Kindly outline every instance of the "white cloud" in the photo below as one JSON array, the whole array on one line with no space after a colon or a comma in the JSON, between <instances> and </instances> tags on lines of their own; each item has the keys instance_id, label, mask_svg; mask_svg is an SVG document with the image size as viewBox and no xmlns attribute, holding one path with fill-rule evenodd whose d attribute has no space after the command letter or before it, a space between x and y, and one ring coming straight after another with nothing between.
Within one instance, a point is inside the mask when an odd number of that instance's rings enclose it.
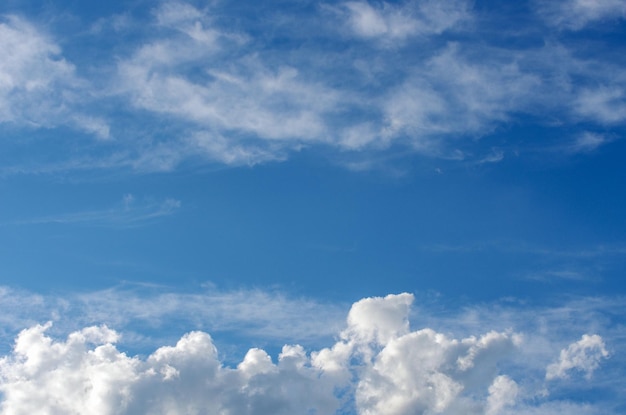
<instances>
[{"instance_id":1,"label":"white cloud","mask_svg":"<svg viewBox=\"0 0 626 415\"><path fill-rule=\"evenodd\" d=\"M570 344L567 349L563 349L560 354L558 362L548 366L546 373L546 379L550 380L567 377L569 372L574 371L580 371L584 372L586 377L591 377L592 373L598 368L603 360L609 357L609 353L606 349L603 339L597 335L590 335L584 334L580 340L575 343Z\"/></svg>"},{"instance_id":2,"label":"white cloud","mask_svg":"<svg viewBox=\"0 0 626 415\"><path fill-rule=\"evenodd\" d=\"M228 414L327 414L344 413L388 415L415 414L477 415L551 413L566 409L573 415L597 413L601 408L557 400L553 401L544 393L545 385L533 381L535 363L527 353L529 345L516 333L494 331L458 339L430 328L411 330L408 321L413 295L401 294L361 300L353 305L339 340L327 348L308 352L300 345L285 345L275 362L263 349L251 348L239 363L232 366L224 365L211 336L201 331L188 332L173 346L161 347L145 357L126 355L115 345L125 337L103 325L87 327L70 333L65 340L57 340L46 333L53 329L49 324L32 326L18 334L13 351L0 359L0 389L3 395L0 413L17 415L30 413L167 414L223 413ZM589 372L597 369L604 358L604 343L598 335L584 335L581 340L562 351L548 387L574 367ZM232 302L233 311L247 303ZM133 308L126 298L127 307Z\"/></svg>"},{"instance_id":3,"label":"white cloud","mask_svg":"<svg viewBox=\"0 0 626 415\"><path fill-rule=\"evenodd\" d=\"M68 125L87 132L101 139L109 139L109 126L102 118L85 115L78 110L77 106L86 87L85 82L75 75L75 67L63 58L60 47L51 39L28 22L15 16L0 16L0 54L4 57L0 62L0 123L11 123L33 127L42 127L47 128L62 125Z\"/></svg>"},{"instance_id":4,"label":"white cloud","mask_svg":"<svg viewBox=\"0 0 626 415\"><path fill-rule=\"evenodd\" d=\"M367 71L358 70L354 90L327 72L329 63L325 52L314 48L307 52L307 62L320 62L327 76L319 76L308 68L299 66L291 56L300 56L296 50L290 56L254 51L253 40L244 33L227 32L211 19L207 10L199 10L188 5L164 6L158 9L156 26L174 29L180 36L156 36L137 48L135 54L119 62L117 92L129 98L136 109L145 110L184 124L178 139L167 146L168 162L163 163L156 153L148 151L139 166L164 165L170 168L183 159L196 156L227 164L253 164L287 158L290 152L314 145L328 145L342 151L383 151L393 146L408 146L414 151L431 156L464 160L470 153L458 149L468 144L455 139L478 138L515 119L517 114L524 113L542 116L547 112L563 118L580 117L604 124L617 124L623 122L621 78L613 76L617 69L606 63L573 57L573 52L558 44L547 44L541 48L513 51L467 42L451 43L435 42L433 37L455 27L471 16L467 3L462 1L426 1L393 5L385 3L349 2L344 4L350 29L359 36L385 41L406 40L415 35L423 35L419 49L424 57L418 60L406 59L411 64L385 63L385 50L374 49L374 56L355 54L355 61L332 65L335 74L351 73L350 65L358 66L359 58L368 57ZM605 81L606 88L593 89L572 82L572 77ZM371 95L365 92L381 78L396 78L394 82L379 88ZM211 41L205 45L199 37L191 34L191 27L209 33ZM477 162L501 161L504 153L498 150ZM409 48L398 44L397 53L410 59Z\"/></svg>"},{"instance_id":5,"label":"white cloud","mask_svg":"<svg viewBox=\"0 0 626 415\"><path fill-rule=\"evenodd\" d=\"M357 339L361 342L368 343L374 342L378 344L384 345L391 339L407 333L409 329L408 312L413 299L412 295L405 293L398 295L390 295L383 298L377 297L364 299L354 304L351 309L348 315L348 329L344 332L344 336Z\"/></svg>"},{"instance_id":6,"label":"white cloud","mask_svg":"<svg viewBox=\"0 0 626 415\"><path fill-rule=\"evenodd\" d=\"M365 1L346 2L344 6L348 11L347 20L352 33L360 37L378 39L388 42L402 40L408 37L418 35L436 35L452 28L464 19L468 18L467 7L467 1L449 0L437 1L427 0L425 1L409 1L399 5L382 2L377 8Z\"/></svg>"},{"instance_id":7,"label":"white cloud","mask_svg":"<svg viewBox=\"0 0 626 415\"><path fill-rule=\"evenodd\" d=\"M332 380L327 380L319 370L306 364L308 359L301 348L286 346L275 365L263 351L256 349L250 350L242 363L233 369L222 366L210 335L200 332L191 332L182 337L175 346L161 347L145 359L127 356L115 348L116 333L105 327L92 327L73 333L64 341L55 341L45 335L46 326L36 326L24 331L18 336L13 354L0 361L2 381L0 388L3 392L2 413L21 414L43 413L52 414L180 414L220 413L237 414L332 414L339 405L334 393Z\"/></svg>"},{"instance_id":8,"label":"white cloud","mask_svg":"<svg viewBox=\"0 0 626 415\"><path fill-rule=\"evenodd\" d=\"M614 139L611 137L609 137L604 134L595 133L593 132L585 131L578 136L568 147L569 151L573 153L586 153L591 152L606 144L610 143Z\"/></svg>"},{"instance_id":9,"label":"white cloud","mask_svg":"<svg viewBox=\"0 0 626 415\"><path fill-rule=\"evenodd\" d=\"M0 49L10 58L0 63L0 122L35 128L70 127L109 141L104 143L76 145L71 133L60 148L72 147L72 152L63 152L16 161L17 167L3 166L2 172L45 172L66 169L105 168L129 168L142 171L171 171L185 161L246 165L287 159L291 153L314 147L329 149L351 169L368 169L386 159L386 152L407 151L435 157L484 163L501 161L508 149L483 148L478 139L500 128L512 128L524 116L529 115L540 123L568 125L586 120L607 128L620 127L626 118L624 95L626 85L619 62L559 44L559 36L543 45L525 41L522 48L503 48L488 37L496 23L484 14L481 29L469 24L478 13L464 0L386 2L354 1L319 8L335 16L289 14L258 21L258 26L233 25L226 10L216 2L202 8L183 1L164 1L144 16L125 13L94 23L91 34L95 43L109 36L97 62L81 61L77 54L70 63L59 47L62 42L80 48L79 40L55 39L24 19L8 16L1 25ZM547 147L568 153L590 150L594 143L587 139L572 146L562 142ZM576 5L596 10L591 2ZM614 7L600 1L602 11ZM303 33L315 23L315 33ZM125 42L126 33L135 41Z\"/></svg>"},{"instance_id":10,"label":"white cloud","mask_svg":"<svg viewBox=\"0 0 626 415\"><path fill-rule=\"evenodd\" d=\"M157 26L172 27L184 35L158 37L138 47L132 56L119 62L114 93L129 97L133 106L187 125L167 147L169 159L175 164L181 159L196 156L227 164L254 164L265 161L282 159L285 149L294 150L309 142L325 142L329 133L323 115L332 112L338 100L335 92L321 84L305 80L296 68L286 65L270 68L254 53L246 53L247 35L240 33L230 33L212 28L207 14L187 5L165 3L157 12ZM156 155L148 151L139 166L151 166ZM194 68L192 77L187 71L190 67ZM164 164L157 160L157 165Z\"/></svg>"},{"instance_id":11,"label":"white cloud","mask_svg":"<svg viewBox=\"0 0 626 415\"><path fill-rule=\"evenodd\" d=\"M164 26L177 28L184 27L188 25L195 25L196 22L200 22L205 19L205 15L199 10L193 6L187 3L178 1L173 1L171 2L164 2L154 11L158 24Z\"/></svg>"},{"instance_id":12,"label":"white cloud","mask_svg":"<svg viewBox=\"0 0 626 415\"><path fill-rule=\"evenodd\" d=\"M210 286L193 293L175 293L165 287L139 286L129 286L98 291L68 294L61 297L40 295L0 286L0 332L6 341L18 330L39 321L55 321L54 329L64 332L75 330L84 325L105 324L142 336L141 328L162 329L174 319L190 329L204 329L216 333L236 333L250 337L259 337L284 341L313 341L330 338L339 331L346 306L321 303L308 299L290 298L279 292L269 292L251 289L226 291Z\"/></svg>"},{"instance_id":13,"label":"white cloud","mask_svg":"<svg viewBox=\"0 0 626 415\"><path fill-rule=\"evenodd\" d=\"M323 141L326 130L322 117L322 113L333 110L335 98L333 93L320 85L310 85L300 80L297 70L289 66L271 72L255 61L238 62L239 70L247 73L224 73L206 68L207 80L201 83L193 82L174 72L159 70L153 62L148 63L133 61L120 64L120 74L123 84L137 107L193 122L199 131L206 130L229 134L229 139L237 143L236 136L249 136L263 140L286 140L299 142ZM158 57L166 62L177 60L159 47ZM151 51L145 54L154 56ZM178 48L173 44L173 51Z\"/></svg>"},{"instance_id":14,"label":"white cloud","mask_svg":"<svg viewBox=\"0 0 626 415\"><path fill-rule=\"evenodd\" d=\"M494 54L490 57L484 56L480 61L463 55L461 46L457 44L449 44L445 49L428 61L425 67L418 67L413 70L413 76L389 94L385 107L386 124L385 132L393 136L406 135L415 148L426 153L441 155L441 148L445 148L447 142L444 138L452 136L482 135L490 131L500 123L509 120L511 112L530 108L530 104L534 99L532 92L542 84L540 77L521 71L514 57L501 58Z\"/></svg>"},{"instance_id":15,"label":"white cloud","mask_svg":"<svg viewBox=\"0 0 626 415\"><path fill-rule=\"evenodd\" d=\"M610 87L605 87L594 89L583 89L578 96L574 105L575 111L586 118L597 120L604 124L610 124L624 122L626 119L626 96L623 89L618 85L613 85Z\"/></svg>"},{"instance_id":16,"label":"white cloud","mask_svg":"<svg viewBox=\"0 0 626 415\"><path fill-rule=\"evenodd\" d=\"M549 23L556 26L572 30L580 30L590 24L605 20L612 20L626 17L626 6L622 0L558 0L560 1L543 2L539 3L538 7L540 12Z\"/></svg>"},{"instance_id":17,"label":"white cloud","mask_svg":"<svg viewBox=\"0 0 626 415\"><path fill-rule=\"evenodd\" d=\"M517 383L504 375L495 378L492 384L488 389L489 393L487 400L487 406L486 415L496 415L501 413L503 408L514 405L515 404L519 389Z\"/></svg>"},{"instance_id":18,"label":"white cloud","mask_svg":"<svg viewBox=\"0 0 626 415\"><path fill-rule=\"evenodd\" d=\"M504 158L504 151L501 150L497 148L492 148L490 153L485 156L481 159L477 161L478 164L491 163L497 163L503 160Z\"/></svg>"}]
</instances>

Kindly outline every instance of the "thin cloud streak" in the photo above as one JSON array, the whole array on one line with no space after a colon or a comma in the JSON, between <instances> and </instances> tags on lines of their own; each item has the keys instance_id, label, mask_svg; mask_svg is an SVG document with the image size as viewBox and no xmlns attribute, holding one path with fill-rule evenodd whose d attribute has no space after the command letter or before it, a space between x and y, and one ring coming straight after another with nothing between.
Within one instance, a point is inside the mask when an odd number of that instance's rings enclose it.
<instances>
[{"instance_id":1,"label":"thin cloud streak","mask_svg":"<svg viewBox=\"0 0 626 415\"><path fill-rule=\"evenodd\" d=\"M212 332L226 332L248 337L261 336L267 339L286 341L313 341L331 337L339 331L346 306L322 303L306 298L292 298L278 292L245 289L228 291L207 287L196 293L177 293L162 287L130 287L126 286L91 292L71 293L61 296L36 294L4 287L0 290L6 333L18 330L35 322L55 321L55 328L67 332L86 325L105 324L122 329L134 331L143 326L156 330L168 326L171 321L177 321L185 327L208 330ZM20 302L24 307L13 307Z\"/></svg>"},{"instance_id":2,"label":"thin cloud streak","mask_svg":"<svg viewBox=\"0 0 626 415\"><path fill-rule=\"evenodd\" d=\"M180 201L172 198L168 198L160 202L148 200L143 200L137 201L133 195L127 193L119 204L113 208L101 210L92 210L59 215L7 222L3 226L18 226L48 224L81 224L87 226L103 226L126 227L138 226L149 223L154 220L163 217L173 215L180 209L182 205Z\"/></svg>"}]
</instances>

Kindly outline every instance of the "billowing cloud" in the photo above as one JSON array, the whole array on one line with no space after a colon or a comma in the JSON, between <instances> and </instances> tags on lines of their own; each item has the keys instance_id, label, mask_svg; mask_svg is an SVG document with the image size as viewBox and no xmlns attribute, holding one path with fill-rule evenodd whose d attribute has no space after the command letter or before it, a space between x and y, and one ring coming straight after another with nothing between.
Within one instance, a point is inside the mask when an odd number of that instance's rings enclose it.
<instances>
[{"instance_id":1,"label":"billowing cloud","mask_svg":"<svg viewBox=\"0 0 626 415\"><path fill-rule=\"evenodd\" d=\"M200 332L191 332L182 337L175 346L161 347L145 359L127 356L113 345L118 335L106 327L90 327L69 335L66 341L54 341L45 335L46 326L36 326L22 332L17 338L13 355L0 361L3 394L2 413L21 414L43 413L54 414L80 413L119 414L218 414L305 414L309 413L332 414L337 409L339 400L334 396L334 382L318 369L311 366L303 350L296 346L285 346L276 365L263 350L251 349L237 368L227 368L222 365L210 335Z\"/></svg>"},{"instance_id":2,"label":"billowing cloud","mask_svg":"<svg viewBox=\"0 0 626 415\"><path fill-rule=\"evenodd\" d=\"M504 408L515 404L519 389L517 383L504 375L495 378L492 384L488 389L489 395L487 399L487 404L486 415L495 415L501 413Z\"/></svg>"},{"instance_id":3,"label":"billowing cloud","mask_svg":"<svg viewBox=\"0 0 626 415\"><path fill-rule=\"evenodd\" d=\"M535 361L520 367L516 355L524 355L528 346L523 335L509 331L491 331L475 336L456 338L429 328L413 330L407 325L413 295L402 294L361 300L353 305L347 317L347 324L334 345L310 352L298 345L285 345L275 361L265 350L251 348L237 364L227 365L223 362L211 336L201 331L188 332L173 346L163 346L146 356L130 356L117 348L121 335L104 325L89 327L72 332L64 339L56 339L47 334L51 324L33 326L22 331L17 337L13 351L0 360L0 389L3 395L1 413L18 415L35 413L162 414L338 414L474 414L478 415L544 413L566 410L572 414L600 413L593 407L549 398L549 387L566 371L573 368L589 371L599 368L604 344L600 335L587 334L561 353L560 360L549 385L533 383Z\"/></svg>"}]
</instances>

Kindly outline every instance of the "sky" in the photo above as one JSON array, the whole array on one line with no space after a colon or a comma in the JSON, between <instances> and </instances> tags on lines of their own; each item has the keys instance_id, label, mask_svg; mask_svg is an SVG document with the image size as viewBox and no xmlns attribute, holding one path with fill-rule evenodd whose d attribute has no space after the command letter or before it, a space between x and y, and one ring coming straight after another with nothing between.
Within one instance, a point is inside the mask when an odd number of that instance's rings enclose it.
<instances>
[{"instance_id":1,"label":"sky","mask_svg":"<svg viewBox=\"0 0 626 415\"><path fill-rule=\"evenodd\" d=\"M500 2L488 0L325 1L303 0L231 1L113 0L109 2L3 0L0 9L0 415L38 414L477 415L623 414L626 410L626 132L626 6L622 0L571 0Z\"/></svg>"}]
</instances>

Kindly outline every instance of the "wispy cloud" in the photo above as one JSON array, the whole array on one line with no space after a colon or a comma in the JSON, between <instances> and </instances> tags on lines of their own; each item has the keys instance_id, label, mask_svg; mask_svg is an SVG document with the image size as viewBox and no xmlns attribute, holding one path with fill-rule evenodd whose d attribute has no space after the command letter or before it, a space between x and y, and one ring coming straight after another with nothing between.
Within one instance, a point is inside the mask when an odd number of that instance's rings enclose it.
<instances>
[{"instance_id":1,"label":"wispy cloud","mask_svg":"<svg viewBox=\"0 0 626 415\"><path fill-rule=\"evenodd\" d=\"M89 133L100 139L109 139L109 126L103 117L90 115L80 110L89 87L88 83L76 75L75 66L63 57L61 48L50 36L22 18L11 15L0 17L0 51L4 57L0 63L0 123L8 123L26 126L32 128L48 128L62 125L74 127Z\"/></svg>"},{"instance_id":2,"label":"wispy cloud","mask_svg":"<svg viewBox=\"0 0 626 415\"><path fill-rule=\"evenodd\" d=\"M575 140L567 146L568 150L573 153L586 153L591 152L613 141L614 141L614 137L603 134L586 131L577 136Z\"/></svg>"},{"instance_id":3,"label":"wispy cloud","mask_svg":"<svg viewBox=\"0 0 626 415\"><path fill-rule=\"evenodd\" d=\"M176 320L183 328L208 330L214 333L235 333L240 336L256 337L284 341L316 341L333 336L341 327L341 321L346 309L346 305L321 303L307 298L292 298L278 291L266 291L257 289L224 290L208 285L194 293L177 292L162 286L144 286L135 284L97 291L78 293L68 293L62 296L42 295L3 287L0 291L0 308L6 311L2 320L6 336L10 332L29 325L36 321L54 321L56 326L63 331L74 330L83 325L106 324L124 331L146 333L141 327L159 330ZM24 307L13 307L22 303Z\"/></svg>"},{"instance_id":4,"label":"wispy cloud","mask_svg":"<svg viewBox=\"0 0 626 415\"><path fill-rule=\"evenodd\" d=\"M561 258L591 258L595 259L605 256L619 256L626 255L626 247L621 245L597 245L586 247L579 249L557 249L549 248L539 245L503 240L487 240L459 245L449 244L440 244L436 243L428 245L420 246L420 250L438 253L452 253L457 252L461 253L484 252L491 251L502 252L525 253L534 255L549 256Z\"/></svg>"},{"instance_id":5,"label":"wispy cloud","mask_svg":"<svg viewBox=\"0 0 626 415\"><path fill-rule=\"evenodd\" d=\"M606 124L610 124L622 122L626 119L626 95L624 92L623 83L617 85L603 86L593 89L583 89L577 98L575 106L576 112L588 118L594 119Z\"/></svg>"},{"instance_id":6,"label":"wispy cloud","mask_svg":"<svg viewBox=\"0 0 626 415\"><path fill-rule=\"evenodd\" d=\"M577 270L569 270L565 269L563 270L549 270L531 273L525 276L526 279L538 281L542 282L563 281L594 281L598 279L597 277L590 276L584 272Z\"/></svg>"},{"instance_id":7,"label":"wispy cloud","mask_svg":"<svg viewBox=\"0 0 626 415\"><path fill-rule=\"evenodd\" d=\"M575 285L598 284L615 277L621 272L617 264L621 264L626 253L626 248L619 244L595 245L590 246L551 248L537 244L519 242L503 240L482 240L459 245L449 244L432 244L419 247L420 251L433 255L440 255L447 260L456 257L466 260L470 258L479 257L486 263L490 263L492 257L507 258L516 258L517 265L514 271L507 271L508 277L522 280L548 284L571 284Z\"/></svg>"},{"instance_id":8,"label":"wispy cloud","mask_svg":"<svg viewBox=\"0 0 626 415\"><path fill-rule=\"evenodd\" d=\"M398 4L382 2L374 6L366 1L357 1L347 2L343 5L347 11L347 21L353 34L360 37L378 39L388 46L395 41L400 41L411 36L439 34L453 27L469 17L468 9L469 3L463 0L445 0L443 1L408 1Z\"/></svg>"},{"instance_id":9,"label":"wispy cloud","mask_svg":"<svg viewBox=\"0 0 626 415\"><path fill-rule=\"evenodd\" d=\"M6 17L0 27L3 34L0 46L10 57L0 65L0 123L37 128L69 127L106 140L107 145L71 141L73 161L63 151L41 158L40 163L69 168L128 168L143 171L168 171L189 160L230 165L247 165L287 159L292 153L311 147L325 148L348 166L371 166L387 152L401 151L430 157L478 162L501 160L498 151L487 157L491 144L485 149L479 138L512 126L529 115L540 126L572 126L583 121L605 129L607 138L626 122L625 101L626 80L619 61L570 44L560 22L573 22L568 9L585 16L576 27L583 31L587 23L622 15L622 10L614 0L598 2L563 1L546 8L531 2L535 10L524 17L548 41L537 43L532 36L506 28L492 16L461 0L397 2L393 3L356 1L316 7L316 13L279 15L281 23L266 31L269 18L248 26L244 17L241 25L232 25L218 2L202 8L183 1L163 1L148 13L103 17L91 32L94 42L106 38L108 45L122 42L120 30L134 40L101 59L102 68L94 70L91 62L81 62L78 54L70 62L58 45L70 39L55 39L51 29L45 30L22 18ZM544 145L548 149L560 148L565 155L588 150L595 144L588 138L572 146L562 140ZM503 36L518 39L513 47L504 47L495 39ZM15 171L36 171L23 160L16 162ZM301 41L305 28L312 31L306 42ZM545 26L539 15L557 27ZM110 117L108 108L116 108L116 117Z\"/></svg>"},{"instance_id":10,"label":"wispy cloud","mask_svg":"<svg viewBox=\"0 0 626 415\"><path fill-rule=\"evenodd\" d=\"M559 0L550 2L537 2L540 13L546 20L550 24L563 28L573 30L581 30L587 25L603 21L620 19L626 18L626 6L621 0L596 0L592 1L584 0Z\"/></svg>"},{"instance_id":11,"label":"wispy cloud","mask_svg":"<svg viewBox=\"0 0 626 415\"><path fill-rule=\"evenodd\" d=\"M258 336L285 341L304 341L332 336L340 328L341 316L345 309L340 305L331 305L304 298L291 298L281 293L254 289L247 289L227 291L208 287L201 292L194 294L169 292L163 288L150 291L115 289L82 294L74 298L77 307L76 314L88 316L93 321L110 322L109 309L122 309L127 310L116 317L120 320L107 323L116 326L123 326L141 323L159 327L174 319L187 322L191 327L208 329L212 332L228 332L249 336Z\"/></svg>"},{"instance_id":12,"label":"wispy cloud","mask_svg":"<svg viewBox=\"0 0 626 415\"><path fill-rule=\"evenodd\" d=\"M25 225L48 224L52 223L61 224L83 224L89 226L119 226L124 227L141 225L158 218L171 215L181 208L181 201L171 198L160 201L148 199L142 199L138 200L131 194L126 194L116 206L108 209L82 211L57 215L18 220L7 223L4 225Z\"/></svg>"}]
</instances>

